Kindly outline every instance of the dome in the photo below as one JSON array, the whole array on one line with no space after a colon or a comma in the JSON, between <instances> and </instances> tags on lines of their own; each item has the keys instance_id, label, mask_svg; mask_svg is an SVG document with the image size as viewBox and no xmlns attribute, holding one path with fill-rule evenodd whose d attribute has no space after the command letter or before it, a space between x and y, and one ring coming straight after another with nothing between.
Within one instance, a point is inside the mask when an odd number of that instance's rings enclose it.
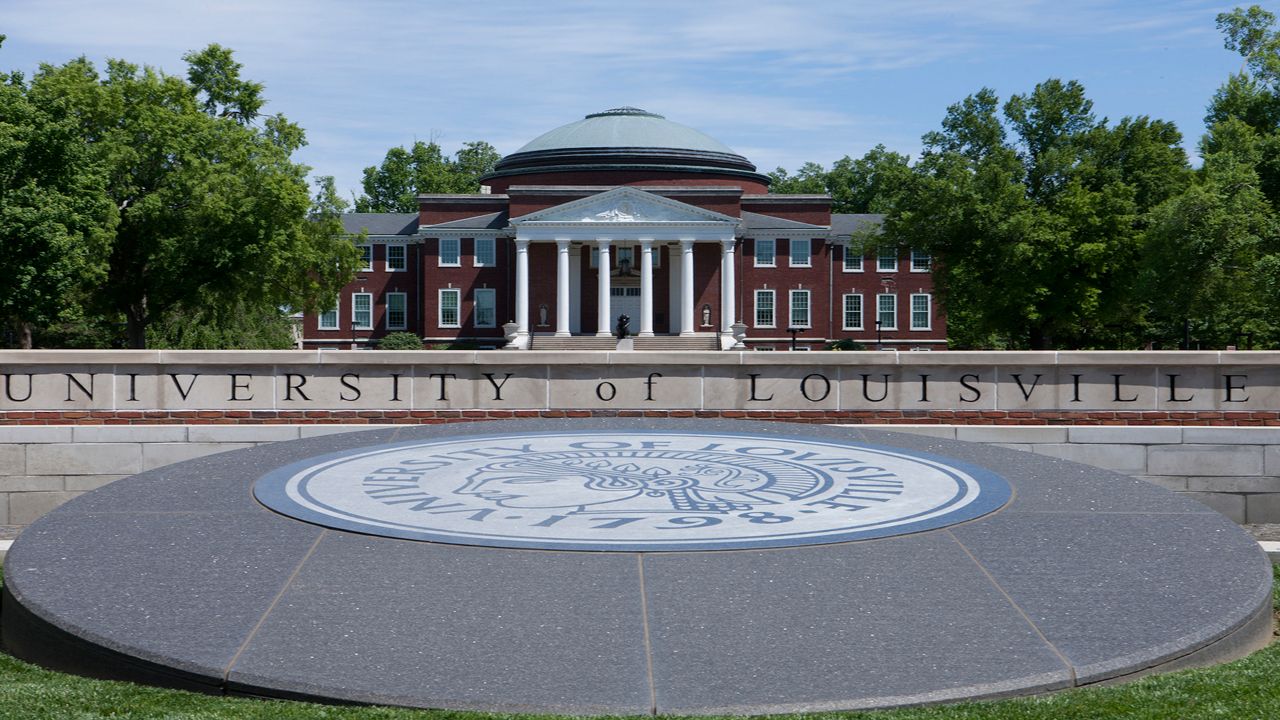
<instances>
[{"instance_id":1,"label":"dome","mask_svg":"<svg viewBox=\"0 0 1280 720\"><path fill-rule=\"evenodd\" d=\"M666 172L713 174L746 177L757 182L768 182L767 177L756 172L756 167L723 143L696 129L668 120L663 116L633 107L620 107L588 115L583 119L554 129L541 135L501 160L484 179L523 174L604 170L650 170Z\"/></svg>"}]
</instances>

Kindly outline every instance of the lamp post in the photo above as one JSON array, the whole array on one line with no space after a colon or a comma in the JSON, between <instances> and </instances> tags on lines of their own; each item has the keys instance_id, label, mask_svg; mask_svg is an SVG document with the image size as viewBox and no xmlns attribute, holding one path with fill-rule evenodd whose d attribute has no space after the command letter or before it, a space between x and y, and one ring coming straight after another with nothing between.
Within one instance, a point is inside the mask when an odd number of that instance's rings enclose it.
<instances>
[{"instance_id":1,"label":"lamp post","mask_svg":"<svg viewBox=\"0 0 1280 720\"><path fill-rule=\"evenodd\" d=\"M799 331L800 333L800 328L790 327L785 331L791 334L790 350L793 352L796 351L797 345L797 335Z\"/></svg>"},{"instance_id":2,"label":"lamp post","mask_svg":"<svg viewBox=\"0 0 1280 720\"><path fill-rule=\"evenodd\" d=\"M875 324L877 336L877 350L883 350L882 341L882 333L881 326L882 324L880 319L875 319Z\"/></svg>"}]
</instances>

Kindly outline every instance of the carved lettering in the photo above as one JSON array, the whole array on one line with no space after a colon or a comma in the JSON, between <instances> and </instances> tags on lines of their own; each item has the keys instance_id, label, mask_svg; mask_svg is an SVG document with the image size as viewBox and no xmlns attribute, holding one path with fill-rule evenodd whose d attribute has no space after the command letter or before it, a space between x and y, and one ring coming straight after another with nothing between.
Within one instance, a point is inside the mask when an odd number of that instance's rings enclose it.
<instances>
[{"instance_id":1,"label":"carved lettering","mask_svg":"<svg viewBox=\"0 0 1280 720\"><path fill-rule=\"evenodd\" d=\"M494 401L502 401L501 389L512 376L510 372L505 373L504 377L502 382L497 382L494 378L494 373L487 372L482 374L490 383L493 387L494 391Z\"/></svg>"},{"instance_id":2,"label":"carved lettering","mask_svg":"<svg viewBox=\"0 0 1280 720\"><path fill-rule=\"evenodd\" d=\"M1169 374L1167 375L1169 382L1169 393L1168 402L1188 402L1194 399L1194 394L1184 398L1177 398L1176 379L1181 376L1178 374Z\"/></svg>"},{"instance_id":3,"label":"carved lettering","mask_svg":"<svg viewBox=\"0 0 1280 720\"><path fill-rule=\"evenodd\" d=\"M392 373L391 375L393 383L392 384L392 393L391 402L398 402L402 401L399 395L399 381L402 374L396 373Z\"/></svg>"},{"instance_id":4,"label":"carved lettering","mask_svg":"<svg viewBox=\"0 0 1280 720\"><path fill-rule=\"evenodd\" d=\"M1243 381L1247 381L1248 376L1243 374L1224 374L1225 402L1246 402L1250 399L1247 395L1240 399L1233 398L1233 392L1238 390L1242 391L1246 389ZM1242 379L1241 384L1237 385L1233 384L1235 379Z\"/></svg>"},{"instance_id":5,"label":"carved lettering","mask_svg":"<svg viewBox=\"0 0 1280 720\"><path fill-rule=\"evenodd\" d=\"M1081 402L1080 395L1080 380L1083 375L1077 374L1072 374L1073 382L1073 398L1070 402Z\"/></svg>"},{"instance_id":6,"label":"carved lettering","mask_svg":"<svg viewBox=\"0 0 1280 720\"><path fill-rule=\"evenodd\" d=\"M439 378L439 392L437 400L442 401L448 401L447 390L447 379L456 379L456 374L452 373L433 373L428 375L429 378Z\"/></svg>"},{"instance_id":7,"label":"carved lettering","mask_svg":"<svg viewBox=\"0 0 1280 720\"><path fill-rule=\"evenodd\" d=\"M612 401L616 396L617 389L611 382L603 381L596 386L595 392L597 396L601 401L608 402ZM608 388L608 397L605 396L605 388Z\"/></svg>"},{"instance_id":8,"label":"carved lettering","mask_svg":"<svg viewBox=\"0 0 1280 720\"><path fill-rule=\"evenodd\" d=\"M962 393L960 397L960 402L969 403L978 402L981 397L981 393L980 389L969 383L967 379L972 378L975 383L980 381L979 375L970 373L962 375L959 382L966 389L972 391L974 397L966 398Z\"/></svg>"},{"instance_id":9,"label":"carved lettering","mask_svg":"<svg viewBox=\"0 0 1280 720\"><path fill-rule=\"evenodd\" d=\"M229 373L230 387L231 393L228 401L235 402L252 401L254 396L251 394L247 397L240 397L238 390L249 390L249 382L252 377L250 374L238 373ZM242 384L239 382L242 378L246 380Z\"/></svg>"},{"instance_id":10,"label":"carved lettering","mask_svg":"<svg viewBox=\"0 0 1280 720\"><path fill-rule=\"evenodd\" d=\"M829 395L831 390L830 380L820 373L812 373L805 376L800 383L800 390L805 399L811 402L819 402L826 399ZM818 397L811 396L808 387L808 382L813 378L817 378L821 380L822 386L822 394Z\"/></svg>"},{"instance_id":11,"label":"carved lettering","mask_svg":"<svg viewBox=\"0 0 1280 720\"><path fill-rule=\"evenodd\" d=\"M136 385L137 373L129 373L129 396L127 401L132 402L137 402L136 391Z\"/></svg>"},{"instance_id":12,"label":"carved lettering","mask_svg":"<svg viewBox=\"0 0 1280 720\"><path fill-rule=\"evenodd\" d=\"M362 393L357 386L348 381L349 377L353 379L358 383L360 379L360 375L353 373L344 373L340 378L340 384L345 388L354 392L354 397L348 397L346 392L341 392L339 396L340 401L353 402L359 399Z\"/></svg>"},{"instance_id":13,"label":"carved lettering","mask_svg":"<svg viewBox=\"0 0 1280 720\"><path fill-rule=\"evenodd\" d=\"M169 373L169 375L182 400L186 400L196 381L200 375L199 373L192 374L190 381L185 389L182 386L177 375L173 373Z\"/></svg>"},{"instance_id":14,"label":"carved lettering","mask_svg":"<svg viewBox=\"0 0 1280 720\"><path fill-rule=\"evenodd\" d=\"M1011 375L1012 376L1023 395L1025 401L1029 401L1031 395L1034 391L1043 375L1039 373L1035 374L1035 375L1030 388L1025 387L1019 372Z\"/></svg>"},{"instance_id":15,"label":"carved lettering","mask_svg":"<svg viewBox=\"0 0 1280 720\"><path fill-rule=\"evenodd\" d=\"M65 401L72 402L72 387L73 385L80 390L87 400L93 400L93 395L94 379L97 373L88 373L89 377L89 386L87 387L77 379L73 373L63 373L67 380L67 391Z\"/></svg>"},{"instance_id":16,"label":"carved lettering","mask_svg":"<svg viewBox=\"0 0 1280 720\"><path fill-rule=\"evenodd\" d=\"M652 390L655 378L664 376L660 373L652 372L648 376L645 382L646 388L646 401L653 401Z\"/></svg>"},{"instance_id":17,"label":"carved lettering","mask_svg":"<svg viewBox=\"0 0 1280 720\"><path fill-rule=\"evenodd\" d=\"M4 373L5 383L5 394L9 401L16 402L25 402L31 399L33 387L33 377L31 373L26 373L27 382L26 395L21 398L14 397L13 393L12 382L13 374Z\"/></svg>"},{"instance_id":18,"label":"carved lettering","mask_svg":"<svg viewBox=\"0 0 1280 720\"><path fill-rule=\"evenodd\" d=\"M307 378L301 374L291 373L286 373L286 395L285 400L289 401L293 400L292 394L296 391L301 396L303 400L309 401L312 399L304 393L301 388L307 383Z\"/></svg>"},{"instance_id":19,"label":"carved lettering","mask_svg":"<svg viewBox=\"0 0 1280 720\"><path fill-rule=\"evenodd\" d=\"M880 402L886 400L889 390L889 386L890 374L882 374L883 382L883 388L879 398L871 398L869 392L869 382L870 374L861 374L862 382L862 394L865 399L870 402Z\"/></svg>"},{"instance_id":20,"label":"carved lettering","mask_svg":"<svg viewBox=\"0 0 1280 720\"><path fill-rule=\"evenodd\" d=\"M926 374L919 374L921 390L920 402L930 402L928 398L928 379L930 376Z\"/></svg>"},{"instance_id":21,"label":"carved lettering","mask_svg":"<svg viewBox=\"0 0 1280 720\"><path fill-rule=\"evenodd\" d=\"M757 379L760 375L756 373L749 374L750 382L750 392L749 401L771 401L774 397L772 394L766 398L757 397Z\"/></svg>"},{"instance_id":22,"label":"carved lettering","mask_svg":"<svg viewBox=\"0 0 1280 720\"><path fill-rule=\"evenodd\" d=\"M1114 402L1134 402L1138 400L1138 396L1136 394L1131 398L1121 398L1121 378L1125 375L1121 374L1113 374L1114 388Z\"/></svg>"}]
</instances>

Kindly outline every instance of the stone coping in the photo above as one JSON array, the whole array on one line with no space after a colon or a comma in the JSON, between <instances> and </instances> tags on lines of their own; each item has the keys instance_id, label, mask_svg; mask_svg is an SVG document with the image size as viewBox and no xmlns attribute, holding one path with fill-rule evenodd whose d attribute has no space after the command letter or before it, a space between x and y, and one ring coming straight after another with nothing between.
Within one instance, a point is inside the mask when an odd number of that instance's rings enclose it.
<instances>
[{"instance_id":1,"label":"stone coping","mask_svg":"<svg viewBox=\"0 0 1280 720\"><path fill-rule=\"evenodd\" d=\"M765 713L867 708L1045 692L1239 657L1269 641L1271 632L1270 566L1256 542L1217 513L1155 486L1091 467L986 445L860 428L616 418L488 423L482 425L392 428L272 444L199 459L130 477L72 501L23 531L7 557L2 640L14 655L64 669L222 693L504 712L557 712L578 714ZM345 449L357 454L391 443L571 429L640 433L756 433L784 443L787 437L874 444L985 467L1013 485L1013 498L1000 510L960 524L874 540L786 548L655 553L530 550L411 541L330 529L268 511L253 500L251 485L270 470Z\"/></svg>"}]
</instances>

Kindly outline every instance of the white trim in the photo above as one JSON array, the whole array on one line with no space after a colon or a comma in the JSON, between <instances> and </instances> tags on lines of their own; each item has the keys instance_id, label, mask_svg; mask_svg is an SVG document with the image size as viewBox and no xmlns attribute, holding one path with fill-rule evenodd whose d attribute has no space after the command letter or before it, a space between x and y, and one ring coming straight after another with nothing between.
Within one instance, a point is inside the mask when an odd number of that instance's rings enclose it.
<instances>
[{"instance_id":1,"label":"white trim","mask_svg":"<svg viewBox=\"0 0 1280 720\"><path fill-rule=\"evenodd\" d=\"M356 248L360 248L362 253L367 250L368 256L367 261L360 269L360 271L367 272L373 272L374 256L373 244L368 243L364 243L362 244L357 244Z\"/></svg>"},{"instance_id":2,"label":"white trim","mask_svg":"<svg viewBox=\"0 0 1280 720\"><path fill-rule=\"evenodd\" d=\"M792 267L805 268L812 267L813 245L811 239L807 238L789 238L788 255L788 266ZM796 249L798 243L803 243L805 248L804 259L803 263L796 262Z\"/></svg>"},{"instance_id":3,"label":"white trim","mask_svg":"<svg viewBox=\"0 0 1280 720\"><path fill-rule=\"evenodd\" d=\"M473 239L473 267L496 267L496 260L497 256L496 249L496 239L492 237L478 237ZM480 257L480 247L482 240L488 244L491 262L481 262Z\"/></svg>"},{"instance_id":4,"label":"white trim","mask_svg":"<svg viewBox=\"0 0 1280 720\"><path fill-rule=\"evenodd\" d=\"M407 293L403 292L387 292L385 295L385 302L384 325L386 330L406 330L408 322L407 313L408 315ZM401 323L394 325L392 323L392 306L391 299L394 297L399 297L402 305L400 310L402 318Z\"/></svg>"},{"instance_id":5,"label":"white trim","mask_svg":"<svg viewBox=\"0 0 1280 720\"><path fill-rule=\"evenodd\" d=\"M909 271L915 273L927 273L931 271L932 267L932 256L913 249L910 252ZM924 267L917 269L916 264L917 258L924 258Z\"/></svg>"},{"instance_id":6,"label":"white trim","mask_svg":"<svg viewBox=\"0 0 1280 720\"><path fill-rule=\"evenodd\" d=\"M892 262L893 261L892 267L888 268L884 267L882 263L882 259L887 248L882 247L877 251L876 260L876 268L877 272L897 272L899 268L900 258L900 253L897 247L890 248L893 250Z\"/></svg>"},{"instance_id":7,"label":"white trim","mask_svg":"<svg viewBox=\"0 0 1280 720\"><path fill-rule=\"evenodd\" d=\"M879 330L884 331L888 330L895 331L898 329L897 322L898 309L897 302L897 293L881 293L876 295L876 320L881 322L882 309L881 298L891 298L893 302L892 313L893 321L891 325L885 325L882 321L879 326Z\"/></svg>"},{"instance_id":8,"label":"white trim","mask_svg":"<svg viewBox=\"0 0 1280 720\"><path fill-rule=\"evenodd\" d=\"M925 293L914 293L910 295L910 330L915 331L931 331L932 305L931 294ZM925 298L925 322L924 326L917 326L915 320L915 312L916 314L915 302L916 298Z\"/></svg>"},{"instance_id":9,"label":"white trim","mask_svg":"<svg viewBox=\"0 0 1280 720\"><path fill-rule=\"evenodd\" d=\"M400 243L393 244L389 243L385 245L384 258L384 267L387 272L406 272L408 267L407 250L407 245ZM394 269L391 265L391 252L392 248L399 248L401 253L401 259L403 263L403 267Z\"/></svg>"},{"instance_id":10,"label":"white trim","mask_svg":"<svg viewBox=\"0 0 1280 720\"><path fill-rule=\"evenodd\" d=\"M758 328L777 328L777 313L776 292L771 289L756 289L753 294L753 327ZM769 310L773 321L768 324L761 324L759 321L759 300L762 293L767 293L770 298L770 306Z\"/></svg>"},{"instance_id":11,"label":"white trim","mask_svg":"<svg viewBox=\"0 0 1280 720\"><path fill-rule=\"evenodd\" d=\"M340 330L340 303L336 303L332 309L319 313L317 317L317 330L323 330L327 331L336 330ZM324 317L330 313L333 315L333 324L329 327L323 323Z\"/></svg>"},{"instance_id":12,"label":"white trim","mask_svg":"<svg viewBox=\"0 0 1280 720\"><path fill-rule=\"evenodd\" d=\"M843 243L842 272L849 273L861 273L865 271L866 264L865 259L865 252L864 248L860 247L855 250L854 246L854 241L851 239ZM850 268L849 260L854 258L858 259L858 264L856 268Z\"/></svg>"},{"instance_id":13,"label":"white trim","mask_svg":"<svg viewBox=\"0 0 1280 720\"><path fill-rule=\"evenodd\" d=\"M443 328L461 328L461 290L456 288L444 288L438 290L437 317L437 326ZM454 305L455 319L454 323L444 323L444 304L443 299L446 294L452 294L455 299Z\"/></svg>"},{"instance_id":14,"label":"white trim","mask_svg":"<svg viewBox=\"0 0 1280 720\"><path fill-rule=\"evenodd\" d=\"M351 324L353 330L370 330L374 329L373 316L373 294L366 292L358 292L350 294L352 298L351 305ZM357 299L362 297L368 298L368 322L364 324L357 322Z\"/></svg>"},{"instance_id":15,"label":"white trim","mask_svg":"<svg viewBox=\"0 0 1280 720\"><path fill-rule=\"evenodd\" d=\"M473 316L475 319L473 326L477 328L497 328L496 320L497 316L496 289L492 288L477 288L473 290ZM493 317L487 324L480 321L480 313L481 303L480 299L482 295L490 298L489 307Z\"/></svg>"},{"instance_id":16,"label":"white trim","mask_svg":"<svg viewBox=\"0 0 1280 720\"><path fill-rule=\"evenodd\" d=\"M811 323L812 315L811 294L809 290L796 289L788 290L788 328L799 328L808 329L812 327ZM795 298L800 295L804 295L804 308L805 318L803 323L795 323Z\"/></svg>"},{"instance_id":17,"label":"white trim","mask_svg":"<svg viewBox=\"0 0 1280 720\"><path fill-rule=\"evenodd\" d=\"M752 247L753 265L755 267L772 268L777 267L777 239L773 238L754 238ZM768 242L771 248L771 259L768 263L761 262L759 252L761 242Z\"/></svg>"},{"instance_id":18,"label":"white trim","mask_svg":"<svg viewBox=\"0 0 1280 720\"><path fill-rule=\"evenodd\" d=\"M446 238L442 237L437 239L438 247L437 258L439 267L461 267L461 237ZM454 261L450 262L445 262L445 241L455 244Z\"/></svg>"},{"instance_id":19,"label":"white trim","mask_svg":"<svg viewBox=\"0 0 1280 720\"><path fill-rule=\"evenodd\" d=\"M846 331L859 331L864 330L865 324L865 306L863 302L863 295L860 293L846 293L842 295L842 303L841 307L842 315L842 329ZM849 298L857 298L857 312L859 321L857 325L851 325L848 323L849 309Z\"/></svg>"}]
</instances>

